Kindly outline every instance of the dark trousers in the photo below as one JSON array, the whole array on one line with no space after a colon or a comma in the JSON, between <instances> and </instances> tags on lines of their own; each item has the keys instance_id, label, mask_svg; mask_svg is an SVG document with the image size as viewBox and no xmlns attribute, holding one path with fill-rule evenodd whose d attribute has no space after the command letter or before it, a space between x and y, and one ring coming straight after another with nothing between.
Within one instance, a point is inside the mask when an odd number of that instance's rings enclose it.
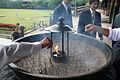
<instances>
[{"instance_id":1,"label":"dark trousers","mask_svg":"<svg viewBox=\"0 0 120 80\"><path fill-rule=\"evenodd\" d=\"M115 42L112 46L112 48L114 52L115 55L116 53L116 58L114 64L113 64L116 71L116 74L117 80L120 80L120 41Z\"/></svg>"}]
</instances>

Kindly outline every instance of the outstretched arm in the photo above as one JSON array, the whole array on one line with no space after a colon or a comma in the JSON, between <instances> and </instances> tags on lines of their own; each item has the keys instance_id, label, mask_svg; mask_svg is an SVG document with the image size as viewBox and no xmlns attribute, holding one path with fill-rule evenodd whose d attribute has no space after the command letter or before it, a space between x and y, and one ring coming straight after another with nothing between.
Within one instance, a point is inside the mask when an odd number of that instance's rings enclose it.
<instances>
[{"instance_id":1,"label":"outstretched arm","mask_svg":"<svg viewBox=\"0 0 120 80\"><path fill-rule=\"evenodd\" d=\"M85 27L86 29L86 31L97 31L107 37L111 40L118 41L120 41L120 28L111 29L101 28L96 26L96 25L89 24Z\"/></svg>"},{"instance_id":2,"label":"outstretched arm","mask_svg":"<svg viewBox=\"0 0 120 80\"><path fill-rule=\"evenodd\" d=\"M88 24L87 26L86 24L85 31L96 31L102 34L107 37L109 36L109 29L98 27L96 25Z\"/></svg>"},{"instance_id":3,"label":"outstretched arm","mask_svg":"<svg viewBox=\"0 0 120 80\"><path fill-rule=\"evenodd\" d=\"M52 40L51 40L48 38L44 38L42 41L38 42L29 43L29 42L15 43L14 43L10 45L4 46L5 45L0 45L0 68L7 64L12 63L10 62L14 62L26 56L37 53L43 48L47 47L48 48L52 47L53 43Z\"/></svg>"}]
</instances>

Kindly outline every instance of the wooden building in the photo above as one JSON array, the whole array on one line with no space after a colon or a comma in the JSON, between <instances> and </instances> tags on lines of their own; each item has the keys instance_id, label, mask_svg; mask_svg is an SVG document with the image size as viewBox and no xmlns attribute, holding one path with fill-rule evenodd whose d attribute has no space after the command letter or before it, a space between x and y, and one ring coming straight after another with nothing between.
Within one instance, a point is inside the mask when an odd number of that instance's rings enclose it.
<instances>
[{"instance_id":1,"label":"wooden building","mask_svg":"<svg viewBox=\"0 0 120 80\"><path fill-rule=\"evenodd\" d=\"M103 1L105 5L106 6L103 6L107 8L107 12L109 17L109 21L110 23L114 21L115 16L120 12L120 0L103 0Z\"/></svg>"}]
</instances>

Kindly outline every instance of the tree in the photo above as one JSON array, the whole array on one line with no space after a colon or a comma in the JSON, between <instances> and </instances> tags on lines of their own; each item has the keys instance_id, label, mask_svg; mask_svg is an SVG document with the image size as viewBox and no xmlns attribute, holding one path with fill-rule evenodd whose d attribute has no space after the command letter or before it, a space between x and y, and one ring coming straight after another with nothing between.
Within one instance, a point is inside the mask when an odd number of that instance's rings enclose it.
<instances>
[{"instance_id":1,"label":"tree","mask_svg":"<svg viewBox=\"0 0 120 80\"><path fill-rule=\"evenodd\" d=\"M0 0L0 7L3 8L7 7L9 2L9 0Z\"/></svg>"},{"instance_id":2,"label":"tree","mask_svg":"<svg viewBox=\"0 0 120 80\"><path fill-rule=\"evenodd\" d=\"M75 3L76 1L78 6L82 6L86 4L89 0L75 0Z\"/></svg>"},{"instance_id":3,"label":"tree","mask_svg":"<svg viewBox=\"0 0 120 80\"><path fill-rule=\"evenodd\" d=\"M48 6L53 9L57 6L63 1L61 0L48 0Z\"/></svg>"},{"instance_id":4,"label":"tree","mask_svg":"<svg viewBox=\"0 0 120 80\"><path fill-rule=\"evenodd\" d=\"M42 9L40 8L49 9L53 9L57 6L63 1L61 0L33 0L30 2L26 2L26 3L22 1L24 0L9 1L11 0L0 0L1 2L0 3L0 7L3 8L33 8ZM79 6L84 5L89 1L87 0L72 0L72 6L75 6L75 4L77 1Z\"/></svg>"}]
</instances>

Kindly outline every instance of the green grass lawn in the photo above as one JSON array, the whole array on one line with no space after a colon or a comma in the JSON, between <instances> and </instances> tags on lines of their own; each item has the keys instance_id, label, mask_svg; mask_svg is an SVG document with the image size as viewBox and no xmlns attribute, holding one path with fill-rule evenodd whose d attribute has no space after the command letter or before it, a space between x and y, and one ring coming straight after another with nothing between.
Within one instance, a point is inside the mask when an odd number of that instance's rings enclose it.
<instances>
[{"instance_id":1,"label":"green grass lawn","mask_svg":"<svg viewBox=\"0 0 120 80\"><path fill-rule=\"evenodd\" d=\"M52 12L52 10L39 10L25 9L0 9L0 23L7 23L14 24L19 23L23 25L25 25L25 26L27 30L31 28L34 22L35 23L40 23L38 22L43 21L47 24L49 24L49 17Z\"/></svg>"}]
</instances>

